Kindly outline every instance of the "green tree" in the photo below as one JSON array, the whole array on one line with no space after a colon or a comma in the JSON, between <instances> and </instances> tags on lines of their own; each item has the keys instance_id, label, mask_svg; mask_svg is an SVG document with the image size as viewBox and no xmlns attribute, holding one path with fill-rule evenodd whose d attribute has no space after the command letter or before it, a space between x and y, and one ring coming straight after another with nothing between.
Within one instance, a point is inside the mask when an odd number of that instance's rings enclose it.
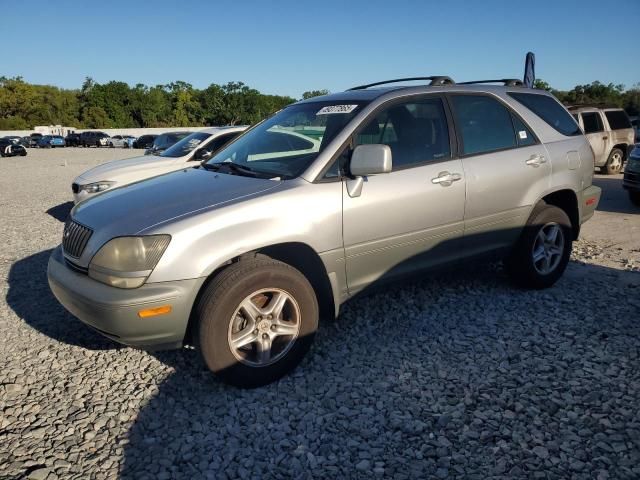
<instances>
[{"instance_id":1,"label":"green tree","mask_svg":"<svg viewBox=\"0 0 640 480\"><path fill-rule=\"evenodd\" d=\"M321 96L326 95L330 93L329 90L325 89L319 89L321 90L317 90L305 91L302 95L302 99L304 100L318 96Z\"/></svg>"}]
</instances>

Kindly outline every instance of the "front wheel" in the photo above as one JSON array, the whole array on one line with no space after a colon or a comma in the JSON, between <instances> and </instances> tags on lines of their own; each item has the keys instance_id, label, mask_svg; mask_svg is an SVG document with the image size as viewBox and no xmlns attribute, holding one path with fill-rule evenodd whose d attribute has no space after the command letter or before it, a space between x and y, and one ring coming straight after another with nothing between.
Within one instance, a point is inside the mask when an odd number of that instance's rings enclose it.
<instances>
[{"instance_id":1,"label":"front wheel","mask_svg":"<svg viewBox=\"0 0 640 480\"><path fill-rule=\"evenodd\" d=\"M615 174L619 173L622 169L624 155L621 149L613 148L606 163L601 169L601 173L610 174Z\"/></svg>"},{"instance_id":2,"label":"front wheel","mask_svg":"<svg viewBox=\"0 0 640 480\"><path fill-rule=\"evenodd\" d=\"M525 288L542 289L550 287L561 277L569 261L572 248L572 232L571 223L566 213L560 208L542 203L534 209L516 245L506 261L507 272L513 281L518 285Z\"/></svg>"},{"instance_id":3,"label":"front wheel","mask_svg":"<svg viewBox=\"0 0 640 480\"><path fill-rule=\"evenodd\" d=\"M629 196L630 200L634 205L639 206L640 206L640 191L628 191Z\"/></svg>"},{"instance_id":4,"label":"front wheel","mask_svg":"<svg viewBox=\"0 0 640 480\"><path fill-rule=\"evenodd\" d=\"M318 305L314 290L305 276L293 267L265 256L258 256L251 259L239 261L226 268L207 286L196 307L197 331L197 343L208 368L227 383L244 388L258 387L275 381L295 368L310 348L318 325Z\"/></svg>"}]
</instances>

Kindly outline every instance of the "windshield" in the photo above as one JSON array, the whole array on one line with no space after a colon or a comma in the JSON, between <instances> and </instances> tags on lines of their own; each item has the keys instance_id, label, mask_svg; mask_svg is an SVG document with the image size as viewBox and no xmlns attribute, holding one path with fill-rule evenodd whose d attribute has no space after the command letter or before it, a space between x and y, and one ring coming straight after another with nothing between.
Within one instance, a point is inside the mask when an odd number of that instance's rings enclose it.
<instances>
[{"instance_id":1,"label":"windshield","mask_svg":"<svg viewBox=\"0 0 640 480\"><path fill-rule=\"evenodd\" d=\"M248 168L257 174L287 178L297 177L311 164L330 142L359 111L363 106L364 102L346 101L339 104L332 102L318 102L293 105L284 109L246 133L214 156L207 164L230 162Z\"/></svg>"},{"instance_id":2,"label":"windshield","mask_svg":"<svg viewBox=\"0 0 640 480\"><path fill-rule=\"evenodd\" d=\"M179 141L163 152L160 156L165 157L170 157L175 158L187 155L200 145L203 141L209 138L212 134L201 132L195 132Z\"/></svg>"}]
</instances>

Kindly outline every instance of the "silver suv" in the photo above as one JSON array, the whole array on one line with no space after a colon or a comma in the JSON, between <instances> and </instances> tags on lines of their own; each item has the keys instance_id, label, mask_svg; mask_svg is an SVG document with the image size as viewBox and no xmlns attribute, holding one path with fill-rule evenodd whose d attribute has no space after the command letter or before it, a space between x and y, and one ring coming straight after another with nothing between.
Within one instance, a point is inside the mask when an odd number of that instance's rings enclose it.
<instances>
[{"instance_id":1,"label":"silver suv","mask_svg":"<svg viewBox=\"0 0 640 480\"><path fill-rule=\"evenodd\" d=\"M627 115L623 109L617 108L603 108L574 106L568 108L582 128L594 152L595 158L594 165L600 169L600 173L607 174L615 174L620 173L630 151L634 147L635 132Z\"/></svg>"},{"instance_id":2,"label":"silver suv","mask_svg":"<svg viewBox=\"0 0 640 480\"><path fill-rule=\"evenodd\" d=\"M64 229L62 245L52 253L47 270L52 292L70 312L105 335L121 343L146 348L179 347L187 342L198 347L208 367L230 384L255 387L276 380L297 365L310 347L321 316L337 316L342 303L383 283L445 265L491 254L504 258L509 275L519 286L538 289L552 286L563 273L582 223L592 216L600 197L600 189L592 185L593 152L573 117L547 92L522 87L520 82L500 81L506 85L456 84L447 77L422 77L429 86L392 86L400 80L378 83L292 104L247 131L203 164L109 191L75 206Z\"/></svg>"}]
</instances>

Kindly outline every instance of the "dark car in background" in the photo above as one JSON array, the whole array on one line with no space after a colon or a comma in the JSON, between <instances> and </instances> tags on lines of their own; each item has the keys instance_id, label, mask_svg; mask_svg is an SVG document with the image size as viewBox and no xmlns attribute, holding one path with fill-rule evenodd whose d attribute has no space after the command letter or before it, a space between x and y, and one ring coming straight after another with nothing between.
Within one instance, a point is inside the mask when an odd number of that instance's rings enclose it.
<instances>
[{"instance_id":1,"label":"dark car in background","mask_svg":"<svg viewBox=\"0 0 640 480\"><path fill-rule=\"evenodd\" d=\"M109 142L109 135L103 132L99 131L88 131L80 133L79 145L85 147L93 147L91 146L100 147L107 146Z\"/></svg>"},{"instance_id":2,"label":"dark car in background","mask_svg":"<svg viewBox=\"0 0 640 480\"><path fill-rule=\"evenodd\" d=\"M133 148L138 149L146 149L151 148L154 142L158 135L149 134L147 135L143 135L136 139L133 143Z\"/></svg>"},{"instance_id":3,"label":"dark car in background","mask_svg":"<svg viewBox=\"0 0 640 480\"><path fill-rule=\"evenodd\" d=\"M158 155L163 152L167 149L175 144L179 141L193 133L189 131L185 132L181 131L179 132L167 132L160 135L155 139L152 146L145 151L145 155Z\"/></svg>"},{"instance_id":4,"label":"dark car in background","mask_svg":"<svg viewBox=\"0 0 640 480\"><path fill-rule=\"evenodd\" d=\"M0 157L21 156L26 156L27 154L26 148L20 144L14 141L14 139L9 137L0 138Z\"/></svg>"},{"instance_id":5,"label":"dark car in background","mask_svg":"<svg viewBox=\"0 0 640 480\"><path fill-rule=\"evenodd\" d=\"M18 143L24 147L29 147L31 138L30 136L22 136Z\"/></svg>"},{"instance_id":6,"label":"dark car in background","mask_svg":"<svg viewBox=\"0 0 640 480\"><path fill-rule=\"evenodd\" d=\"M69 133L65 138L65 140L66 146L71 147L71 146L76 147L80 145L80 134L76 133Z\"/></svg>"},{"instance_id":7,"label":"dark car in background","mask_svg":"<svg viewBox=\"0 0 640 480\"><path fill-rule=\"evenodd\" d=\"M40 140L43 136L41 133L33 133L30 135L29 146L30 147L37 148Z\"/></svg>"}]
</instances>

